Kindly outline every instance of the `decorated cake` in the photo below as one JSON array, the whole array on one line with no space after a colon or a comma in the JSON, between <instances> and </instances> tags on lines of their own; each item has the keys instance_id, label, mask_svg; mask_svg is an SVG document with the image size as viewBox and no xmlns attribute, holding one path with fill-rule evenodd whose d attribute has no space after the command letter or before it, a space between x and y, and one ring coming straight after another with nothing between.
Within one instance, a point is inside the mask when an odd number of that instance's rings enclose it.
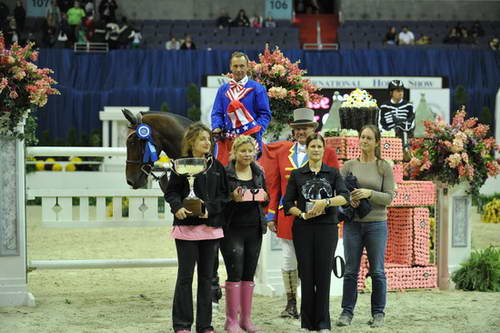
<instances>
[{"instance_id":1,"label":"decorated cake","mask_svg":"<svg viewBox=\"0 0 500 333\"><path fill-rule=\"evenodd\" d=\"M341 128L346 129L353 129L359 131L365 125L370 124L377 125L378 121L379 109L376 101L366 90L356 89L348 95L344 95L344 100L339 110Z\"/></svg>"}]
</instances>

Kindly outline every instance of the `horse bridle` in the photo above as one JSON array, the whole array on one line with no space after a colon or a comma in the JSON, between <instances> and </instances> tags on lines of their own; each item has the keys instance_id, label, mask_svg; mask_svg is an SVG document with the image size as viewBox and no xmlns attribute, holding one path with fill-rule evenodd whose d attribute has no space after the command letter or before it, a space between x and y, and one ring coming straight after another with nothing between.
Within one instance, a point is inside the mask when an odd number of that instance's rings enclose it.
<instances>
[{"instance_id":1,"label":"horse bridle","mask_svg":"<svg viewBox=\"0 0 500 333\"><path fill-rule=\"evenodd\" d=\"M126 163L135 164L136 164L140 165L140 169L147 177L151 176L154 180L159 181L161 177L156 176L153 172L153 163L150 162L144 163L142 159L136 160L132 160L126 159ZM128 126L129 129L132 130L128 135L127 138L127 142L131 135L136 135L136 131L137 125L133 126L135 127ZM142 121L142 115L139 113L137 116L138 123L139 125ZM141 146L141 154L140 152L141 159L144 155L144 146L145 142ZM149 166L149 170L144 169L147 166ZM164 174L168 171L164 169Z\"/></svg>"}]
</instances>

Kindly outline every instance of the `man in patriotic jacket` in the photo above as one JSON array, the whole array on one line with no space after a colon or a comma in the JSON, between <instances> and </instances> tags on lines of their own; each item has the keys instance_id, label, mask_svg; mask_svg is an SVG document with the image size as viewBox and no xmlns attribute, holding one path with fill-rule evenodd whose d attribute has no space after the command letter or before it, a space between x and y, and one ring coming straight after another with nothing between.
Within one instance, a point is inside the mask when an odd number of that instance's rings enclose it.
<instances>
[{"instance_id":1,"label":"man in patriotic jacket","mask_svg":"<svg viewBox=\"0 0 500 333\"><path fill-rule=\"evenodd\" d=\"M264 86L257 82L248 78L247 74L249 67L249 60L246 54L240 52L236 52L231 55L230 63L230 67L233 77L230 82L223 85L219 88L215 99L211 115L213 133L222 139L217 142L216 150L214 154L218 160L226 166L229 159L229 153L232 143L232 138L243 134L253 136L257 141L260 151L262 148L262 136L266 129L271 119L271 114L267 92Z\"/></svg>"},{"instance_id":2,"label":"man in patriotic jacket","mask_svg":"<svg viewBox=\"0 0 500 333\"><path fill-rule=\"evenodd\" d=\"M295 142L282 141L266 144L260 161L265 171L270 200L267 216L269 230L276 233L281 242L283 259L282 266L282 275L287 298L286 308L281 313L281 317L298 318L296 299L298 283L298 272L294 245L292 239L292 227L295 216L286 216L282 206L289 178L292 171L305 165L309 161L306 152L306 140L309 135L314 133L318 125L314 117L314 110L306 108L300 108L293 111L293 120L290 124ZM331 167L339 168L337 156L335 150L330 148L325 148L323 162Z\"/></svg>"}]
</instances>

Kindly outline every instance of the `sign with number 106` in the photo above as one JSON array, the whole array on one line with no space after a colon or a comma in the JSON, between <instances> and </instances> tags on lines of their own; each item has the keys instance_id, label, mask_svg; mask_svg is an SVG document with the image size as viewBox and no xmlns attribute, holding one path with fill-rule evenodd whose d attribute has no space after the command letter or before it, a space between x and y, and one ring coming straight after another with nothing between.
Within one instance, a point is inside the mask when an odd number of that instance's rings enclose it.
<instances>
[{"instance_id":1,"label":"sign with number 106","mask_svg":"<svg viewBox=\"0 0 500 333\"><path fill-rule=\"evenodd\" d=\"M265 5L265 16L267 17L271 16L275 19L280 19L285 20L283 19L291 20L292 16L293 2L292 0L266 0Z\"/></svg>"},{"instance_id":2,"label":"sign with number 106","mask_svg":"<svg viewBox=\"0 0 500 333\"><path fill-rule=\"evenodd\" d=\"M50 7L51 1L49 0L28 0L26 3L27 8L26 9L28 18L29 17L45 17L46 15L47 8Z\"/></svg>"}]
</instances>

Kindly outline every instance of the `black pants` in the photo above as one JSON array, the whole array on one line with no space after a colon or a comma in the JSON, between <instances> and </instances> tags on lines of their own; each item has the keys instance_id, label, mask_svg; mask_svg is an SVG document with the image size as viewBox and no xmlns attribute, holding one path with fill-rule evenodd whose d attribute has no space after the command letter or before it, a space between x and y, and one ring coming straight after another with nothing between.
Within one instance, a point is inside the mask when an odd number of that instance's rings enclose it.
<instances>
[{"instance_id":1,"label":"black pants","mask_svg":"<svg viewBox=\"0 0 500 333\"><path fill-rule=\"evenodd\" d=\"M212 317L211 285L214 263L216 259L217 247L219 240L210 240L190 241L175 239L178 262L178 270L172 311L173 325L174 330L190 330L193 323L193 305L192 284L195 264L197 264L198 287L197 296L196 331L201 332L207 329L213 329L211 325Z\"/></svg>"},{"instance_id":2,"label":"black pants","mask_svg":"<svg viewBox=\"0 0 500 333\"><path fill-rule=\"evenodd\" d=\"M298 270L301 283L301 327L314 331L331 328L331 324L329 311L330 285L334 253L338 240L338 230L336 224L315 224L311 221L310 224L300 223L294 223L292 230L293 232L293 239L298 265Z\"/></svg>"},{"instance_id":3,"label":"black pants","mask_svg":"<svg viewBox=\"0 0 500 333\"><path fill-rule=\"evenodd\" d=\"M224 229L224 237L221 242L221 251L223 255L228 277L227 281L233 282L246 281L253 281L260 253L262 240L262 234L260 225L258 226L230 226Z\"/></svg>"}]
</instances>

